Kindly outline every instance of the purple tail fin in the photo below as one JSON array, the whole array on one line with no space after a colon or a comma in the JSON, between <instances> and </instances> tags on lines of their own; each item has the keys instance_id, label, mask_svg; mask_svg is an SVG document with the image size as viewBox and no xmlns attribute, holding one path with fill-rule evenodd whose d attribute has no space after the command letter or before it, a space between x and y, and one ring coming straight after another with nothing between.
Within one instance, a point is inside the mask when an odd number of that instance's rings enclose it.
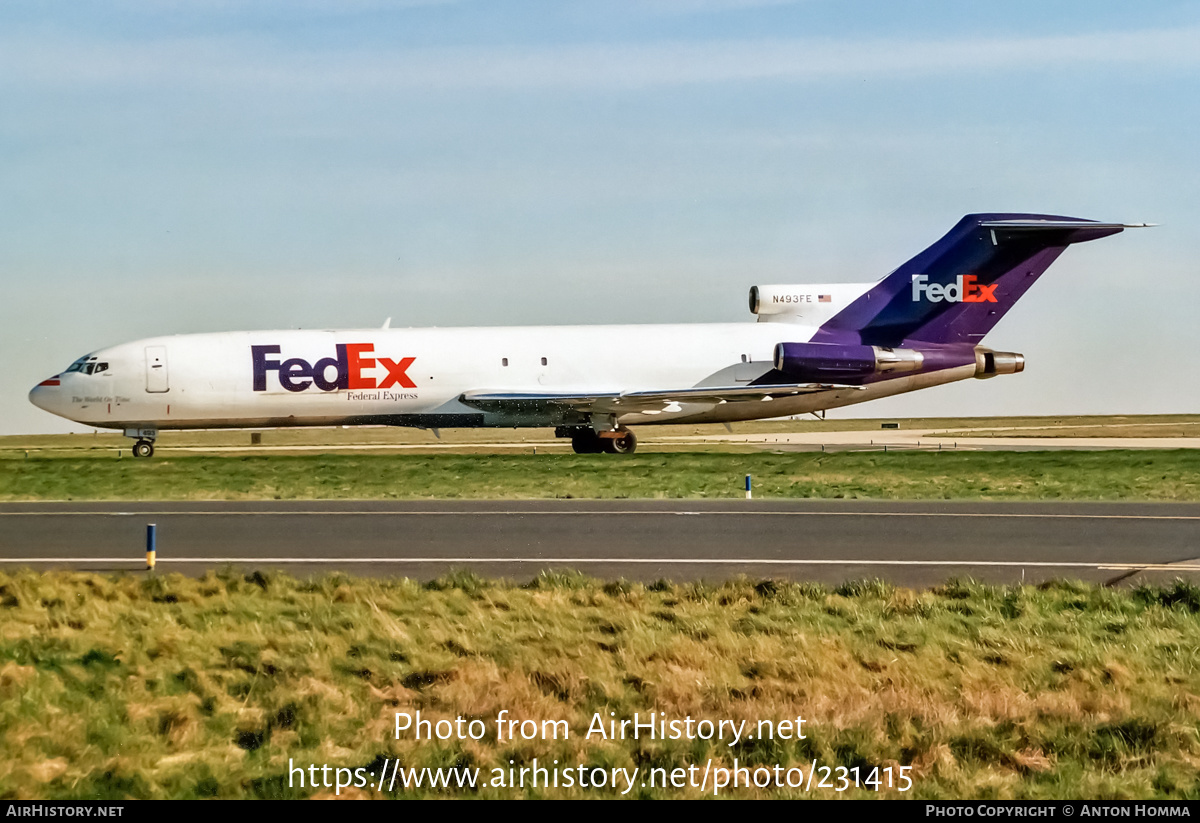
<instances>
[{"instance_id":1,"label":"purple tail fin","mask_svg":"<svg viewBox=\"0 0 1200 823\"><path fill-rule=\"evenodd\" d=\"M973 214L965 216L948 234L894 271L819 328L812 342L855 343L884 346L899 346L915 343L978 343L1069 245L1119 233L1126 225L1039 214Z\"/></svg>"}]
</instances>

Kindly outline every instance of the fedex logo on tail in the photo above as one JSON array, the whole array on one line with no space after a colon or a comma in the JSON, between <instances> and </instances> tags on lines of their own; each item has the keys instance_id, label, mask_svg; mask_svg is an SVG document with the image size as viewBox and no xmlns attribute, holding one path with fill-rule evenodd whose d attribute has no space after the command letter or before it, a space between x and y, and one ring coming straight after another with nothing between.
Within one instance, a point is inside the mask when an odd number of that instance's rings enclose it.
<instances>
[{"instance_id":1,"label":"fedex logo on tail","mask_svg":"<svg viewBox=\"0 0 1200 823\"><path fill-rule=\"evenodd\" d=\"M373 344L336 344L336 357L326 357L311 363L301 358L273 359L269 355L278 355L282 348L277 345L252 345L253 391L267 391L267 372L275 372L281 388L293 392L301 392L314 385L320 391L367 389L382 389L392 387L415 388L416 384L407 374L407 370L415 360L414 356L395 360L374 356ZM363 372L376 370L380 367L386 371L381 377L365 376Z\"/></svg>"},{"instance_id":2,"label":"fedex logo on tail","mask_svg":"<svg viewBox=\"0 0 1200 823\"><path fill-rule=\"evenodd\" d=\"M980 284L976 275L959 275L954 282L945 285L929 282L928 275L912 275L912 300L917 303L924 296L929 302L994 303L998 302L994 293L998 284Z\"/></svg>"}]
</instances>

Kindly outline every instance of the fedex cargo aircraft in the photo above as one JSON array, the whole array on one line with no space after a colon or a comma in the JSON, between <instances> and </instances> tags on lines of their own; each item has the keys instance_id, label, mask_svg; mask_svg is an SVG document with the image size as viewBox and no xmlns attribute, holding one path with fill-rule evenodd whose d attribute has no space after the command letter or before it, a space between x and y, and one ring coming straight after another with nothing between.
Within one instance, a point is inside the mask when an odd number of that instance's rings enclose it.
<instances>
[{"instance_id":1,"label":"fedex cargo aircraft","mask_svg":"<svg viewBox=\"0 0 1200 823\"><path fill-rule=\"evenodd\" d=\"M552 427L580 453L632 453L637 445L631 425L744 421L814 412L966 379L1022 372L1024 356L982 347L982 339L1069 245L1112 235L1139 224L1105 223L1061 216L1004 213L967 215L945 236L876 283L755 286L750 291L750 308L758 323L271 331L195 334L149 338L94 351L35 387L28 396L36 406L81 424L122 430L135 441L134 455L149 458L160 430L355 425L442 427Z\"/></svg>"}]
</instances>

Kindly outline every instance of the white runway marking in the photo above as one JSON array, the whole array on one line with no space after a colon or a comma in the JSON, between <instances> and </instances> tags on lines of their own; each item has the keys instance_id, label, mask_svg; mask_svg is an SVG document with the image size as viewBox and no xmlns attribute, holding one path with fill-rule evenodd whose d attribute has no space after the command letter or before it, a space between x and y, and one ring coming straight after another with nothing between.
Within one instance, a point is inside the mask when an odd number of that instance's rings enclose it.
<instances>
[{"instance_id":1,"label":"white runway marking","mask_svg":"<svg viewBox=\"0 0 1200 823\"><path fill-rule=\"evenodd\" d=\"M0 512L0 517L44 517L67 516L117 517L140 516L329 516L581 516L630 515L656 516L661 515L716 516L728 515L776 517L800 517L809 516L844 517L970 518L1057 519L1200 521L1200 515L1144 515L1045 513L967 512L887 512L795 511L756 511L750 510L688 511L615 510L525 511L520 510L466 511L417 510L409 511L348 510L240 511L202 510L159 510L122 512L94 511L64 511Z\"/></svg>"},{"instance_id":2,"label":"white runway marking","mask_svg":"<svg viewBox=\"0 0 1200 823\"><path fill-rule=\"evenodd\" d=\"M728 565L803 566L868 566L935 567L957 566L1011 568L1073 568L1132 571L1200 571L1200 564L1160 564L1104 562L991 561L947 560L801 559L727 558L556 558L386 557L354 558L280 557L164 557L158 555L156 565L175 564L378 564L406 565L430 563L479 564L557 564L576 565L590 564ZM71 563L77 564L120 563L145 565L143 557L27 557L23 558L3 558L0 563L13 564Z\"/></svg>"}]
</instances>

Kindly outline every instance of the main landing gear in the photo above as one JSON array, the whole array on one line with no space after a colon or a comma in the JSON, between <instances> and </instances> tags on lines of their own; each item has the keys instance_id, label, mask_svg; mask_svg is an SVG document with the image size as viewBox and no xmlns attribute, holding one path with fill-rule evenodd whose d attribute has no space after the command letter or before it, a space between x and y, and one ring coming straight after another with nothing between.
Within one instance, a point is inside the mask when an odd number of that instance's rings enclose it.
<instances>
[{"instance_id":1,"label":"main landing gear","mask_svg":"<svg viewBox=\"0 0 1200 823\"><path fill-rule=\"evenodd\" d=\"M633 432L627 429L621 429L614 433L619 436L602 438L604 441L604 452L612 454L631 454L635 452L637 443L636 438Z\"/></svg>"},{"instance_id":2,"label":"main landing gear","mask_svg":"<svg viewBox=\"0 0 1200 823\"><path fill-rule=\"evenodd\" d=\"M635 452L637 441L633 432L623 427L613 431L597 432L589 427L561 427L555 430L558 437L567 437L571 439L573 451L578 454L606 453L611 454L631 454Z\"/></svg>"}]
</instances>

